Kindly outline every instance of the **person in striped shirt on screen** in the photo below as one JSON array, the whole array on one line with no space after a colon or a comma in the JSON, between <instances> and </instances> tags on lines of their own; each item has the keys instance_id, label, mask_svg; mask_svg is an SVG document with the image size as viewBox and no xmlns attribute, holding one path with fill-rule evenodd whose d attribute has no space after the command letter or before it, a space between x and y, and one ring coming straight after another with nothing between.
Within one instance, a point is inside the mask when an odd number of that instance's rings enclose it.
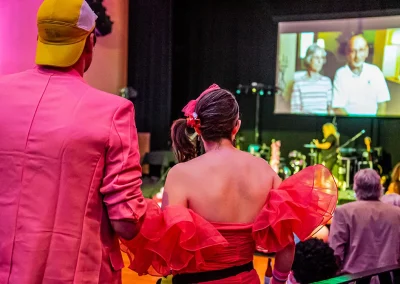
<instances>
[{"instance_id":1,"label":"person in striped shirt on screen","mask_svg":"<svg viewBox=\"0 0 400 284\"><path fill-rule=\"evenodd\" d=\"M331 113L332 91L332 83L330 78L319 74L326 61L326 51L316 44L312 44L306 51L306 56L304 60L304 63L307 69L307 72L296 80L294 84L291 99L291 113L304 114L316 114L325 115Z\"/></svg>"}]
</instances>

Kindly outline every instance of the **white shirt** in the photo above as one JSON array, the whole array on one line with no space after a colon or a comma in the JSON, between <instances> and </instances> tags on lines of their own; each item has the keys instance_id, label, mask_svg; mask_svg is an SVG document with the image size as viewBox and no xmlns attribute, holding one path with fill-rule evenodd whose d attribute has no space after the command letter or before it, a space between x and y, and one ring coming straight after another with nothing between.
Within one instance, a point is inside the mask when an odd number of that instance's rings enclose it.
<instances>
[{"instance_id":1,"label":"white shirt","mask_svg":"<svg viewBox=\"0 0 400 284\"><path fill-rule=\"evenodd\" d=\"M390 95L386 81L382 72L377 66L370 64L364 62L361 74L357 75L352 72L348 65L342 67L337 70L334 81L332 108L344 108L349 115L377 115L378 103L382 103L390 100Z\"/></svg>"}]
</instances>

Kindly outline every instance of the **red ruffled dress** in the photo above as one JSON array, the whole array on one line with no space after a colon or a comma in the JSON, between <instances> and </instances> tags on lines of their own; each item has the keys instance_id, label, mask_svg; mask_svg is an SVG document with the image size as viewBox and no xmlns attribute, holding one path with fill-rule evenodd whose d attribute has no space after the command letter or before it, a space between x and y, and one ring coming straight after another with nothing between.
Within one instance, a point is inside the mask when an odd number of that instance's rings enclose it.
<instances>
[{"instance_id":1,"label":"red ruffled dress","mask_svg":"<svg viewBox=\"0 0 400 284\"><path fill-rule=\"evenodd\" d=\"M294 241L293 232L303 241L311 236L331 219L337 202L337 186L329 170L322 165L309 167L285 180L278 189L271 190L267 198L265 205L254 222L250 224L213 223L207 221L190 209L179 206L168 206L163 210L152 200L148 200L148 210L141 230L137 237L130 241L122 240L121 248L129 255L131 262L129 267L140 275L147 274L162 276L218 270L241 265L251 262L256 248L273 252L278 251ZM206 282L216 284L259 283L259 277L254 269L225 279Z\"/></svg>"}]
</instances>

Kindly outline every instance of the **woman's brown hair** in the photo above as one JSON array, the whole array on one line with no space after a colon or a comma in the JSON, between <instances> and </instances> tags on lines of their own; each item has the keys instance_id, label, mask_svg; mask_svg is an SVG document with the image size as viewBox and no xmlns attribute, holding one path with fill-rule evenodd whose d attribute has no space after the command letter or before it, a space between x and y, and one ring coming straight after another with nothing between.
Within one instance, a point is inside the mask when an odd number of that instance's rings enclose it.
<instances>
[{"instance_id":1,"label":"woman's brown hair","mask_svg":"<svg viewBox=\"0 0 400 284\"><path fill-rule=\"evenodd\" d=\"M391 183L389 186L389 192L394 193L400 194L400 163L398 163L394 168L391 175Z\"/></svg>"},{"instance_id":2,"label":"woman's brown hair","mask_svg":"<svg viewBox=\"0 0 400 284\"><path fill-rule=\"evenodd\" d=\"M204 141L217 142L221 141L223 139L227 139L231 140L232 132L238 121L239 115L239 106L234 96L228 91L224 89L220 89L211 91L203 96L196 102L195 113L197 120L196 130L198 130ZM171 134L172 144L177 158L179 162L185 162L190 160L199 155L201 145L192 127L187 125L187 119L178 119L173 124L171 128Z\"/></svg>"}]
</instances>

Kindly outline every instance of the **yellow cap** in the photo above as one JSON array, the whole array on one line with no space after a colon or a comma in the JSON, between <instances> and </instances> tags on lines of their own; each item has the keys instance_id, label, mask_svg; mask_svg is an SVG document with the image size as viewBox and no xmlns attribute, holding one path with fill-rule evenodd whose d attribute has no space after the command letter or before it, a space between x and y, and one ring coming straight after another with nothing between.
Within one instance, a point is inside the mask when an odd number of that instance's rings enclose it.
<instances>
[{"instance_id":1,"label":"yellow cap","mask_svg":"<svg viewBox=\"0 0 400 284\"><path fill-rule=\"evenodd\" d=\"M44 0L40 7L37 15L38 37L36 56L36 64L57 67L69 67L75 64L81 56L85 46L86 39L94 30L97 17L85 0Z\"/></svg>"}]
</instances>

